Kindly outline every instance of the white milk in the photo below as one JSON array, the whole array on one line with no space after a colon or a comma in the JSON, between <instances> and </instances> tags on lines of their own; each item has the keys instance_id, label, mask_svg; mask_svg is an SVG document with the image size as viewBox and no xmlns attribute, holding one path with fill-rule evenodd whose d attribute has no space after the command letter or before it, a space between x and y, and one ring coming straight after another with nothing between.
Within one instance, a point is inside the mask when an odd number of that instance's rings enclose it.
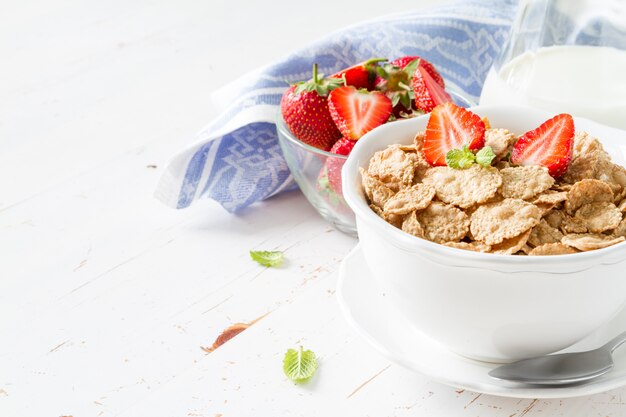
<instances>
[{"instance_id":1,"label":"white milk","mask_svg":"<svg viewBox=\"0 0 626 417\"><path fill-rule=\"evenodd\" d=\"M524 53L504 65L498 74L492 69L486 79L480 98L480 104L525 104L560 113L569 113L626 130L626 51L608 47L574 46L552 46Z\"/></svg>"}]
</instances>

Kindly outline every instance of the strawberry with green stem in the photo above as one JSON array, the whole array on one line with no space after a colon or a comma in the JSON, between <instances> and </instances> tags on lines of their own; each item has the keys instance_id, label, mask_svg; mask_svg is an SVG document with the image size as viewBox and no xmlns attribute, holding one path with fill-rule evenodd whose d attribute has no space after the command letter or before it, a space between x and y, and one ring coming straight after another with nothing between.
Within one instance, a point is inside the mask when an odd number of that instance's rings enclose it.
<instances>
[{"instance_id":1,"label":"strawberry with green stem","mask_svg":"<svg viewBox=\"0 0 626 417\"><path fill-rule=\"evenodd\" d=\"M332 90L343 85L343 80L336 78L324 78L317 71L317 64L313 64L313 77L310 81L293 84L281 97L281 112L284 120L291 131L298 139L307 144L323 150L329 150L332 146L342 135L335 124L330 114L328 104L328 96Z\"/></svg>"},{"instance_id":2,"label":"strawberry with green stem","mask_svg":"<svg viewBox=\"0 0 626 417\"><path fill-rule=\"evenodd\" d=\"M440 85L442 89L445 87L443 79L432 64L426 60L418 56L404 56L394 60L383 66L377 68L377 76L374 82L375 88L385 94L392 102L394 116L398 118L403 117L411 117L422 113L415 104L415 94L411 84L415 73L418 68L423 68Z\"/></svg>"},{"instance_id":3,"label":"strawberry with green stem","mask_svg":"<svg viewBox=\"0 0 626 417\"><path fill-rule=\"evenodd\" d=\"M345 83L358 89L363 89L372 90L374 86L374 80L376 76L376 68L378 68L378 63L386 61L388 60L384 58L373 58L342 70L330 76L332 78L345 79Z\"/></svg>"}]
</instances>

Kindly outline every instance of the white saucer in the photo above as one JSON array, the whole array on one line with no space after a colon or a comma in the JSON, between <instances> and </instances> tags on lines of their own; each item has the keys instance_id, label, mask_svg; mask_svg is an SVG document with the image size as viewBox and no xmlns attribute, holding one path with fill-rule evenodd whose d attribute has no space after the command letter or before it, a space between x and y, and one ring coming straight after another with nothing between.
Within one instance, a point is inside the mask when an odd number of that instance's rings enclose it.
<instances>
[{"instance_id":1,"label":"white saucer","mask_svg":"<svg viewBox=\"0 0 626 417\"><path fill-rule=\"evenodd\" d=\"M343 261L340 268L338 285L336 294L343 313L347 320L363 337L386 357L394 362L444 384L477 392L493 395L522 398L563 398L595 394L626 385L626 347L617 350L614 355L615 367L611 372L586 384L560 387L547 387L525 386L499 381L488 376L488 372L498 365L491 363L475 361L458 355L448 350L437 342L413 328L393 306L379 289L371 275L358 245ZM626 309L605 326L564 351L580 351L595 348L626 329Z\"/></svg>"}]
</instances>

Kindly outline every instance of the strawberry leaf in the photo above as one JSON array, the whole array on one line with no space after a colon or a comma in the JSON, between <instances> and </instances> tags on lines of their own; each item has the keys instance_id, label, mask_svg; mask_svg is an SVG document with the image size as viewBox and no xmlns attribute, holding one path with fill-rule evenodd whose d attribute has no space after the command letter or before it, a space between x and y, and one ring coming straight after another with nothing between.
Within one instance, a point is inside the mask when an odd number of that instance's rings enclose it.
<instances>
[{"instance_id":1,"label":"strawberry leaf","mask_svg":"<svg viewBox=\"0 0 626 417\"><path fill-rule=\"evenodd\" d=\"M317 370L317 361L314 353L310 350L303 350L302 345L299 350L293 349L289 349L285 354L283 361L283 370L286 376L291 380L297 383L304 382L311 378Z\"/></svg>"},{"instance_id":2,"label":"strawberry leaf","mask_svg":"<svg viewBox=\"0 0 626 417\"><path fill-rule=\"evenodd\" d=\"M417 68L420 64L421 59L420 58L416 58L405 66L404 70L409 76L410 77L414 74Z\"/></svg>"},{"instance_id":3,"label":"strawberry leaf","mask_svg":"<svg viewBox=\"0 0 626 417\"><path fill-rule=\"evenodd\" d=\"M407 91L412 91L412 88L406 84L401 81L399 81L398 84L399 87Z\"/></svg>"},{"instance_id":4,"label":"strawberry leaf","mask_svg":"<svg viewBox=\"0 0 626 417\"><path fill-rule=\"evenodd\" d=\"M389 78L389 74L386 72L384 68L378 66L378 67L375 68L375 70L378 75L384 79L388 79Z\"/></svg>"},{"instance_id":5,"label":"strawberry leaf","mask_svg":"<svg viewBox=\"0 0 626 417\"><path fill-rule=\"evenodd\" d=\"M284 259L283 252L279 251L254 251L250 250L250 255L253 260L264 266L271 267L279 266L283 263Z\"/></svg>"},{"instance_id":6,"label":"strawberry leaf","mask_svg":"<svg viewBox=\"0 0 626 417\"><path fill-rule=\"evenodd\" d=\"M392 107L394 107L400 102L402 97L401 96L400 94L393 94L392 97L391 101L392 103Z\"/></svg>"},{"instance_id":7,"label":"strawberry leaf","mask_svg":"<svg viewBox=\"0 0 626 417\"><path fill-rule=\"evenodd\" d=\"M411 109L412 107L412 100L410 96L410 94L397 94L393 96L399 96L400 98L400 103L407 109Z\"/></svg>"}]
</instances>

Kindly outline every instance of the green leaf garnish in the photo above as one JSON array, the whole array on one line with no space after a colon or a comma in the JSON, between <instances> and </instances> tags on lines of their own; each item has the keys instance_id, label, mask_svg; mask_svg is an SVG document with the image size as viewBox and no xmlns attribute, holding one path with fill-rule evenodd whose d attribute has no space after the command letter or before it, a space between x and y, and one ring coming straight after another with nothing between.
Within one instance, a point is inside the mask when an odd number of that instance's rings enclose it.
<instances>
[{"instance_id":1,"label":"green leaf garnish","mask_svg":"<svg viewBox=\"0 0 626 417\"><path fill-rule=\"evenodd\" d=\"M288 349L283 360L283 369L286 376L291 380L297 383L304 382L311 378L317 370L317 361L314 353L310 350L303 350L302 345L299 350L293 349Z\"/></svg>"},{"instance_id":2,"label":"green leaf garnish","mask_svg":"<svg viewBox=\"0 0 626 417\"><path fill-rule=\"evenodd\" d=\"M491 166L491 164L496 156L490 146L486 146L479 150L475 156L476 158L476 162L482 166L485 167Z\"/></svg>"},{"instance_id":3,"label":"green leaf garnish","mask_svg":"<svg viewBox=\"0 0 626 417\"><path fill-rule=\"evenodd\" d=\"M250 255L253 260L264 266L271 267L278 266L283 263L284 259L283 252L281 251L254 251L250 250Z\"/></svg>"},{"instance_id":4,"label":"green leaf garnish","mask_svg":"<svg viewBox=\"0 0 626 417\"><path fill-rule=\"evenodd\" d=\"M446 164L450 167L456 169L463 169L468 168L476 161L476 156L469 150L468 145L464 145L461 149L453 149L447 152L446 157Z\"/></svg>"}]
</instances>

